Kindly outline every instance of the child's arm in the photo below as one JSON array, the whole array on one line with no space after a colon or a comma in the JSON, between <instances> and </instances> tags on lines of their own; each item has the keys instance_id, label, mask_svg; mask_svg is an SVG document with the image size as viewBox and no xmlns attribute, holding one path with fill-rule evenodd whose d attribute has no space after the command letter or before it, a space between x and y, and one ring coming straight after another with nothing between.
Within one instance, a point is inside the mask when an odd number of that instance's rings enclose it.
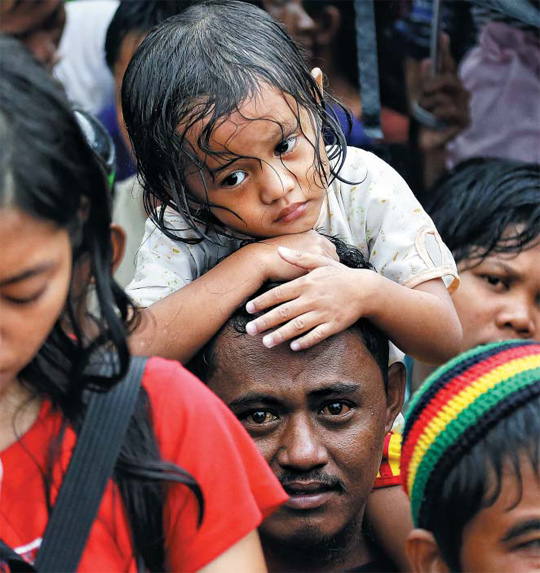
<instances>
[{"instance_id":1,"label":"child's arm","mask_svg":"<svg viewBox=\"0 0 540 573\"><path fill-rule=\"evenodd\" d=\"M442 364L458 352L462 335L461 326L450 297L441 279L430 280L411 289L400 285L371 270L363 269L352 269L323 256L280 248L278 252L282 258L292 264L310 272L302 277L280 286L247 303L247 310L253 313L263 311L271 307L278 306L247 325L248 334L256 334L284 324L262 340L265 345L271 347L297 337L291 344L293 351L308 348L336 333L347 328L361 317L368 318L385 333L400 349L423 362Z\"/></svg>"},{"instance_id":2,"label":"child's arm","mask_svg":"<svg viewBox=\"0 0 540 573\"><path fill-rule=\"evenodd\" d=\"M285 236L248 245L230 255L207 273L165 298L140 311L141 321L130 340L131 352L140 355L155 355L178 360L185 364L218 331L235 309L254 293L268 280L290 280L306 273L301 267L292 267L277 254L277 246L284 245L308 250L313 253L324 254L324 259L336 256L334 245L327 239L313 231L305 233Z\"/></svg>"},{"instance_id":3,"label":"child's arm","mask_svg":"<svg viewBox=\"0 0 540 573\"><path fill-rule=\"evenodd\" d=\"M405 550L406 539L413 528L409 499L400 486L392 486L373 490L368 497L364 518L369 529L373 534L378 544L387 556L393 561L400 571L410 571Z\"/></svg>"}]
</instances>

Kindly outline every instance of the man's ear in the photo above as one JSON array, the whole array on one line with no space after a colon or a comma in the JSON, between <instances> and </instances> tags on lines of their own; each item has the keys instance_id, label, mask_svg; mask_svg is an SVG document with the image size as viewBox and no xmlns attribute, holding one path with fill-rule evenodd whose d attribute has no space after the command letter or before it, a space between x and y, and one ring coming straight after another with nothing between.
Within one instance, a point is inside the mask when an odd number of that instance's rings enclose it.
<instances>
[{"instance_id":1,"label":"man's ear","mask_svg":"<svg viewBox=\"0 0 540 573\"><path fill-rule=\"evenodd\" d=\"M414 573L449 573L450 570L443 560L439 549L435 539L431 533L423 529L414 529L409 535L406 544L406 552L411 568Z\"/></svg>"},{"instance_id":2,"label":"man's ear","mask_svg":"<svg viewBox=\"0 0 540 573\"><path fill-rule=\"evenodd\" d=\"M123 259L125 251L126 243L126 233L123 227L117 224L111 223L110 228L111 238L113 250L112 263L111 273L114 274L120 265Z\"/></svg>"},{"instance_id":3,"label":"man's ear","mask_svg":"<svg viewBox=\"0 0 540 573\"><path fill-rule=\"evenodd\" d=\"M323 74L321 69L317 67L311 70L311 74L317 83L322 95L324 93L323 82Z\"/></svg>"},{"instance_id":4,"label":"man's ear","mask_svg":"<svg viewBox=\"0 0 540 573\"><path fill-rule=\"evenodd\" d=\"M388 374L387 399L386 420L385 432L389 432L392 428L395 419L400 412L402 408L404 400L406 377L406 370L402 362L396 362L389 367Z\"/></svg>"}]
</instances>

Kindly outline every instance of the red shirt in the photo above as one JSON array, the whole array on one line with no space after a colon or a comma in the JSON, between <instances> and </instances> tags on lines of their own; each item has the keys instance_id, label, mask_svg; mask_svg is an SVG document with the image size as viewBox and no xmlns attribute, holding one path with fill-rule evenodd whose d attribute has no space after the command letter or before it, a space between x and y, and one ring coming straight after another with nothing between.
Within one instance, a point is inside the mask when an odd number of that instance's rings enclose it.
<instances>
[{"instance_id":1,"label":"red shirt","mask_svg":"<svg viewBox=\"0 0 540 573\"><path fill-rule=\"evenodd\" d=\"M178 363L158 358L148 359L142 382L150 398L157 441L163 458L190 472L202 489L205 502L204 521L197 529L198 507L195 497L185 485L175 484L170 487L164 516L167 539L166 546L170 569L174 571L192 571L202 568L258 526L262 520L288 498L249 436L227 407L205 386ZM33 562L48 520L43 479L50 440L56 436L61 424L61 415L44 402L36 422L19 440L1 453L3 472L0 501L0 538L29 561ZM108 485L79 566L79 571L136 571L128 526L118 490L111 480ZM66 470L75 442L75 433L68 427L62 443L60 455L53 471L52 500L54 504L62 476Z\"/></svg>"},{"instance_id":2,"label":"red shirt","mask_svg":"<svg viewBox=\"0 0 540 573\"><path fill-rule=\"evenodd\" d=\"M375 489L397 486L401 485L400 463L401 453L402 433L388 432L385 438L383 448L383 455L381 465L375 481L374 488Z\"/></svg>"}]
</instances>

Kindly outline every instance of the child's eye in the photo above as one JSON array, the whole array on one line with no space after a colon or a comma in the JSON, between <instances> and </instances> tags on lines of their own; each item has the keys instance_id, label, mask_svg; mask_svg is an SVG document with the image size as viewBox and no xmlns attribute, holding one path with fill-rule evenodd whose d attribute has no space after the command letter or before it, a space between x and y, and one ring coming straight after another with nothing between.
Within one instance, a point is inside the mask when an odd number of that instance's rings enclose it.
<instances>
[{"instance_id":1,"label":"child's eye","mask_svg":"<svg viewBox=\"0 0 540 573\"><path fill-rule=\"evenodd\" d=\"M291 136L286 139L282 141L276 146L275 151L275 155L284 155L291 152L296 146L298 140L298 136Z\"/></svg>"},{"instance_id":2,"label":"child's eye","mask_svg":"<svg viewBox=\"0 0 540 573\"><path fill-rule=\"evenodd\" d=\"M239 185L246 179L247 175L244 171L235 171L227 176L222 182L221 185L225 187L234 187Z\"/></svg>"}]
</instances>

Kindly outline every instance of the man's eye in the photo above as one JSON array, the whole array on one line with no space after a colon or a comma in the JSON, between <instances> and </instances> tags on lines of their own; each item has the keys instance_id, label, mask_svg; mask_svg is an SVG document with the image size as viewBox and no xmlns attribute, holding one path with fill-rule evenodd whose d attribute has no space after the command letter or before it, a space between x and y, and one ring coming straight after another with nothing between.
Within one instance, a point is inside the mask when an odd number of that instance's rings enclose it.
<instances>
[{"instance_id":1,"label":"man's eye","mask_svg":"<svg viewBox=\"0 0 540 573\"><path fill-rule=\"evenodd\" d=\"M498 290L504 290L508 289L508 281L500 277L495 275L485 274L481 278L491 286Z\"/></svg>"},{"instance_id":2,"label":"man's eye","mask_svg":"<svg viewBox=\"0 0 540 573\"><path fill-rule=\"evenodd\" d=\"M337 416L345 414L351 410L350 406L345 403L341 402L334 402L329 404L328 404L321 409L319 413L324 415Z\"/></svg>"},{"instance_id":3,"label":"man's eye","mask_svg":"<svg viewBox=\"0 0 540 573\"><path fill-rule=\"evenodd\" d=\"M222 186L227 187L235 187L241 184L245 180L247 176L245 172L240 171L236 171L228 175L222 182Z\"/></svg>"},{"instance_id":4,"label":"man's eye","mask_svg":"<svg viewBox=\"0 0 540 573\"><path fill-rule=\"evenodd\" d=\"M536 538L518 544L515 549L519 551L525 551L534 555L535 556L540 555L540 539Z\"/></svg>"},{"instance_id":5,"label":"man's eye","mask_svg":"<svg viewBox=\"0 0 540 573\"><path fill-rule=\"evenodd\" d=\"M245 421L252 424L259 425L265 424L276 420L278 419L276 415L269 411L263 410L259 411L254 411L244 416L243 419Z\"/></svg>"},{"instance_id":6,"label":"man's eye","mask_svg":"<svg viewBox=\"0 0 540 573\"><path fill-rule=\"evenodd\" d=\"M285 155L293 150L296 145L298 140L298 136L291 136L278 144L275 149L275 155Z\"/></svg>"}]
</instances>

